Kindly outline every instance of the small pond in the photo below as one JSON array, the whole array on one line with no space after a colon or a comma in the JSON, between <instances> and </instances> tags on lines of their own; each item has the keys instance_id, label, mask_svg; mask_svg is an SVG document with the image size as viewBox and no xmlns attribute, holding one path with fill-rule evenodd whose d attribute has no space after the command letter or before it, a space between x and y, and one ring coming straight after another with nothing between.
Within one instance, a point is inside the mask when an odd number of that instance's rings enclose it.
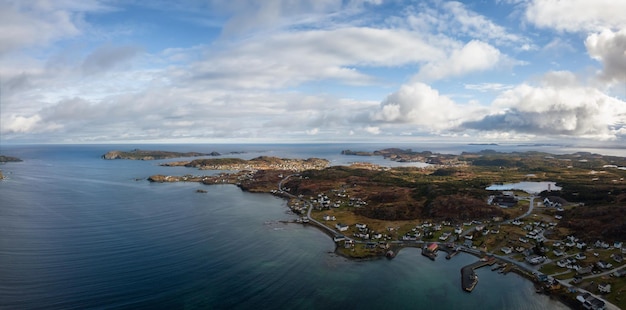
<instances>
[{"instance_id":1,"label":"small pond","mask_svg":"<svg viewBox=\"0 0 626 310\"><path fill-rule=\"evenodd\" d=\"M531 194L537 194L545 190L551 190L553 191L563 189L557 185L556 187L556 182L550 182L547 181L543 182L524 182L501 184L495 184L490 186L485 189L490 190L496 190L500 191L507 190L519 190L524 191Z\"/></svg>"}]
</instances>

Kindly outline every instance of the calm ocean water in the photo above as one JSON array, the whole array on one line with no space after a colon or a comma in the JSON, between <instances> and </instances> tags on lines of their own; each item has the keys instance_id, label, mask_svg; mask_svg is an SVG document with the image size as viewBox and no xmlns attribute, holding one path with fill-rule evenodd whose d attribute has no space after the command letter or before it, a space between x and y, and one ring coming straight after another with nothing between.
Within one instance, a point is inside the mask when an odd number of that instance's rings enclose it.
<instances>
[{"instance_id":1,"label":"calm ocean water","mask_svg":"<svg viewBox=\"0 0 626 310\"><path fill-rule=\"evenodd\" d=\"M280 222L296 219L288 210L285 201L267 194L246 193L231 185L205 186L196 183L152 184L144 179L153 174L213 174L181 167L160 167L157 161L102 160L99 156L113 149L129 150L135 148L186 151L248 152L235 156L247 158L263 155L285 157L324 157L339 165L361 160L388 164L380 158L340 156L341 149L374 150L388 146L327 144L322 145L2 145L1 154L21 157L25 162L0 165L7 179L0 182L0 309L55 309L118 308L139 309L390 309L551 309L566 308L559 303L536 293L531 283L513 274L503 275L484 269L478 270L479 284L471 295L462 291L460 285L460 267L477 259L464 253L448 261L442 258L434 262L422 257L418 249L403 249L394 260L350 261L333 254L334 244L327 236L315 228ZM434 151L459 152L463 147L478 151L486 146L444 146ZM195 193L198 188L206 189L208 193Z\"/></svg>"}]
</instances>

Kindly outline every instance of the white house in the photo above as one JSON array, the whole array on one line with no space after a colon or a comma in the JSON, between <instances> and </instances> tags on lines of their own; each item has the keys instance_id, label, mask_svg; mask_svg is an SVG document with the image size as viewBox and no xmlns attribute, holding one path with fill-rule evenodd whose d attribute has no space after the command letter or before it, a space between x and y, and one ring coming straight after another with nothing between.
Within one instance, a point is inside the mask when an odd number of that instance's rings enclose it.
<instances>
[{"instance_id":1,"label":"white house","mask_svg":"<svg viewBox=\"0 0 626 310\"><path fill-rule=\"evenodd\" d=\"M347 231L349 228L349 226L341 223L338 223L334 226L340 231Z\"/></svg>"},{"instance_id":2,"label":"white house","mask_svg":"<svg viewBox=\"0 0 626 310\"><path fill-rule=\"evenodd\" d=\"M601 283L598 285L598 289L600 293L610 293L611 291L611 284L605 283Z\"/></svg>"}]
</instances>

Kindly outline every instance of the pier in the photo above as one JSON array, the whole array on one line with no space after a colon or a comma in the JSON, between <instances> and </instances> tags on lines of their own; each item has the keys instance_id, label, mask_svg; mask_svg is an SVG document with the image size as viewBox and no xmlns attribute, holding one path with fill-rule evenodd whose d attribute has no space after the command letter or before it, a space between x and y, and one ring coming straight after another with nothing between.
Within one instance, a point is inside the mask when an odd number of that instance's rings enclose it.
<instances>
[{"instance_id":1,"label":"pier","mask_svg":"<svg viewBox=\"0 0 626 310\"><path fill-rule=\"evenodd\" d=\"M493 265L496 261L496 259L492 257L488 258L484 258L476 262L466 266L461 269L461 277L462 287L464 291L471 292L474 288L478 282L478 278L474 270L488 265Z\"/></svg>"}]
</instances>

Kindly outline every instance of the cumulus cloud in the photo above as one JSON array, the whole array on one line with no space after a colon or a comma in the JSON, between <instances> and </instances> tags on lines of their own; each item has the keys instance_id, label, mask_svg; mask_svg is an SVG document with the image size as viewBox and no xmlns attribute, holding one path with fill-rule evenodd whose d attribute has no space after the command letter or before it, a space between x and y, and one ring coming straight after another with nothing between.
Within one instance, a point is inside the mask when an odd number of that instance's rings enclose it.
<instances>
[{"instance_id":1,"label":"cumulus cloud","mask_svg":"<svg viewBox=\"0 0 626 310\"><path fill-rule=\"evenodd\" d=\"M551 28L561 31L578 32L593 32L600 31L606 28L615 29L619 29L626 28L626 15L622 12L626 12L626 1L604 0L596 0L592 1L584 0L571 0L565 1L543 0L535 0L530 2L526 10L526 19L538 27Z\"/></svg>"},{"instance_id":2,"label":"cumulus cloud","mask_svg":"<svg viewBox=\"0 0 626 310\"><path fill-rule=\"evenodd\" d=\"M626 82L626 28L616 32L606 29L602 32L590 35L585 41L585 45L591 57L599 61L603 64L603 69L600 75L601 79L611 82Z\"/></svg>"},{"instance_id":3,"label":"cumulus cloud","mask_svg":"<svg viewBox=\"0 0 626 310\"><path fill-rule=\"evenodd\" d=\"M609 96L594 88L577 85L572 74L564 72L550 73L540 86L531 86L526 83L504 92L494 101L493 106L498 112L492 113L477 121L469 121L462 124L459 128L487 131L513 132L549 136L564 136L606 139L615 138L615 134L626 124L626 103L616 98Z\"/></svg>"},{"instance_id":4,"label":"cumulus cloud","mask_svg":"<svg viewBox=\"0 0 626 310\"><path fill-rule=\"evenodd\" d=\"M486 43L476 40L472 40L466 44L461 49L453 51L447 59L429 63L423 66L414 78L420 81L429 81L443 79L449 77L459 76L470 73L487 70L498 66L506 57L496 48Z\"/></svg>"},{"instance_id":5,"label":"cumulus cloud","mask_svg":"<svg viewBox=\"0 0 626 310\"><path fill-rule=\"evenodd\" d=\"M422 130L444 130L452 128L460 123L461 120L470 119L480 108L467 105L461 105L456 103L451 99L444 95L440 95L438 91L423 83L414 83L404 85L397 91L391 94L382 102L377 110L370 115L371 120L386 123L411 124Z\"/></svg>"}]
</instances>

